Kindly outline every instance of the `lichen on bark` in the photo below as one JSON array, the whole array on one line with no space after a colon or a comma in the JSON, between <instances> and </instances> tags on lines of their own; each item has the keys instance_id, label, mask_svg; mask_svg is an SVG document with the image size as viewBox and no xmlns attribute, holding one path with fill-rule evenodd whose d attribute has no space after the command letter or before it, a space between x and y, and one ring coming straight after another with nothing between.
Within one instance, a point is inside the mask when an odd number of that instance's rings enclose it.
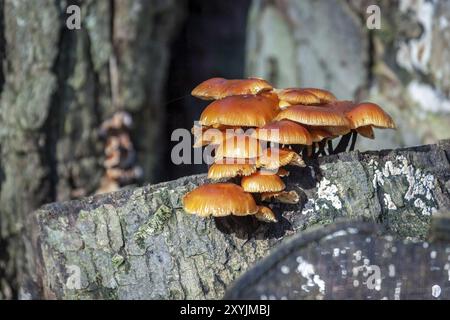
<instances>
[{"instance_id":1,"label":"lichen on bark","mask_svg":"<svg viewBox=\"0 0 450 320\"><path fill-rule=\"evenodd\" d=\"M361 153L356 151L324 157L309 162L306 168L292 168L287 181L287 189L299 192L304 200L296 205L273 203L269 204L279 216L280 223L267 225L249 217L202 218L183 212L181 199L186 192L207 181L205 175L186 177L174 181L142 187L65 203L57 203L44 206L33 215L36 228L28 238L31 260L36 263L23 287L23 296L54 298L180 299L214 299L221 298L229 284L286 238L314 226L331 224L343 218L377 222L383 231L392 233L399 239L417 240L424 239L430 227L430 214L414 204L416 199L428 200L427 205L438 210L450 210L450 163L450 141L443 141L438 144L406 149ZM67 285L69 266L78 266L82 275L80 289L70 289ZM387 193L397 209L385 202Z\"/></svg>"}]
</instances>

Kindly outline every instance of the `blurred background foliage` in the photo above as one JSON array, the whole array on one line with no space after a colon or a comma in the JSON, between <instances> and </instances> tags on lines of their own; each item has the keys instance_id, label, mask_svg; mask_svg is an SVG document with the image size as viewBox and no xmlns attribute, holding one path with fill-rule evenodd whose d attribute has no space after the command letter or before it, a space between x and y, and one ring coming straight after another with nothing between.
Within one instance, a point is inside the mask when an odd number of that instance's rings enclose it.
<instances>
[{"instance_id":1,"label":"blurred background foliage","mask_svg":"<svg viewBox=\"0 0 450 320\"><path fill-rule=\"evenodd\" d=\"M400 128L396 131L376 131L376 141L360 139L358 149L363 150L399 147L433 142L450 136L450 2L417 0L372 1L358 0L255 0L223 1L189 0L79 0L0 0L0 229L0 297L14 297L24 258L20 235L27 226L27 215L43 203L68 200L96 193L105 177L105 138L100 132L101 125L119 111L127 111L134 123L127 132L136 155L132 165L143 169L135 183L153 183L205 171L202 165L172 165L169 152L175 143L169 140L175 128L190 128L206 104L188 95L196 84L211 77L239 78L253 76L265 78L277 87L307 86L329 89L340 99L369 100L378 103L392 115ZM66 29L66 8L73 4L81 7L81 30ZM366 25L368 6L375 3L381 8L381 30L369 30Z\"/></svg>"}]
</instances>

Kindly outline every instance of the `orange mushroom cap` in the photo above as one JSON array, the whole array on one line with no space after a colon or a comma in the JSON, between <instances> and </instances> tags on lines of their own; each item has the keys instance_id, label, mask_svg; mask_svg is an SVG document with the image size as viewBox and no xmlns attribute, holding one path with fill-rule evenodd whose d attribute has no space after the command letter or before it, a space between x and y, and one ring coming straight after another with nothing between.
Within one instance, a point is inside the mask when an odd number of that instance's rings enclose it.
<instances>
[{"instance_id":1,"label":"orange mushroom cap","mask_svg":"<svg viewBox=\"0 0 450 320\"><path fill-rule=\"evenodd\" d=\"M265 80L256 78L242 79L232 79L230 80L222 78L211 78L211 79L204 81L192 90L191 94L196 97L205 100L210 100L221 99L230 96L238 95L257 94L264 91L268 91L272 90L272 86Z\"/></svg>"},{"instance_id":2,"label":"orange mushroom cap","mask_svg":"<svg viewBox=\"0 0 450 320\"><path fill-rule=\"evenodd\" d=\"M258 95L242 95L238 96L230 96L213 102L205 108L200 117L200 124L208 126L221 125L252 127L262 127L271 121L275 117L279 110L278 105L273 99Z\"/></svg>"},{"instance_id":3,"label":"orange mushroom cap","mask_svg":"<svg viewBox=\"0 0 450 320\"><path fill-rule=\"evenodd\" d=\"M256 163L257 167L262 167L269 170L273 170L288 165L292 165L303 166L305 165L300 155L293 151L288 149L282 148L267 148L262 154L262 155L257 158Z\"/></svg>"},{"instance_id":4,"label":"orange mushroom cap","mask_svg":"<svg viewBox=\"0 0 450 320\"><path fill-rule=\"evenodd\" d=\"M362 126L355 129L356 130L358 134L362 135L362 136L370 139L374 139L375 137L375 135L372 126L368 125L369 126Z\"/></svg>"},{"instance_id":5,"label":"orange mushroom cap","mask_svg":"<svg viewBox=\"0 0 450 320\"><path fill-rule=\"evenodd\" d=\"M320 99L320 103L327 103L332 102L337 100L333 93L327 90L315 88L304 88L302 89L313 94Z\"/></svg>"},{"instance_id":6,"label":"orange mushroom cap","mask_svg":"<svg viewBox=\"0 0 450 320\"><path fill-rule=\"evenodd\" d=\"M242 187L231 183L217 183L215 184L206 184L199 187L186 194L183 198L183 205L186 212L204 217L211 216L220 217L230 215L244 216L247 215L255 214L259 209L254 200L253 196L249 193L245 192Z\"/></svg>"},{"instance_id":7,"label":"orange mushroom cap","mask_svg":"<svg viewBox=\"0 0 450 320\"><path fill-rule=\"evenodd\" d=\"M227 158L250 159L259 157L262 153L262 149L261 144L258 140L247 135L236 135L229 138L227 138L217 147L215 157L216 160Z\"/></svg>"},{"instance_id":8,"label":"orange mushroom cap","mask_svg":"<svg viewBox=\"0 0 450 320\"><path fill-rule=\"evenodd\" d=\"M275 118L275 120L279 120L286 119L303 124L313 126L350 126L349 120L345 117L343 113L334 110L329 108L325 108L320 106L314 106L296 105L287 108L281 111Z\"/></svg>"},{"instance_id":9,"label":"orange mushroom cap","mask_svg":"<svg viewBox=\"0 0 450 320\"><path fill-rule=\"evenodd\" d=\"M357 105L350 110L344 113L349 119L353 128L356 128L364 126L371 125L380 128L396 128L395 124L391 117L377 104L368 102L364 102Z\"/></svg>"},{"instance_id":10,"label":"orange mushroom cap","mask_svg":"<svg viewBox=\"0 0 450 320\"><path fill-rule=\"evenodd\" d=\"M195 141L193 146L194 148L212 144L217 145L221 144L225 139L233 137L234 136L241 135L245 132L241 128L237 127L225 126L221 126L218 128L206 127L202 127L202 130L196 129L194 135Z\"/></svg>"},{"instance_id":11,"label":"orange mushroom cap","mask_svg":"<svg viewBox=\"0 0 450 320\"><path fill-rule=\"evenodd\" d=\"M283 144L296 144L311 145L312 143L311 137L307 129L300 125L294 122L287 120L281 120L272 122L266 125L261 128L257 128L251 136L260 140L268 141Z\"/></svg>"},{"instance_id":12,"label":"orange mushroom cap","mask_svg":"<svg viewBox=\"0 0 450 320\"><path fill-rule=\"evenodd\" d=\"M213 163L210 167L208 171L208 178L213 179L232 178L238 176L246 176L250 175L256 171L256 165L247 163L239 164Z\"/></svg>"},{"instance_id":13,"label":"orange mushroom cap","mask_svg":"<svg viewBox=\"0 0 450 320\"><path fill-rule=\"evenodd\" d=\"M259 206L259 210L258 211L255 215L255 218L263 222L270 223L276 223L279 221L278 220L275 214L269 207L263 206Z\"/></svg>"},{"instance_id":14,"label":"orange mushroom cap","mask_svg":"<svg viewBox=\"0 0 450 320\"><path fill-rule=\"evenodd\" d=\"M285 184L278 175L260 171L257 172L249 176L243 177L241 181L241 185L246 192L258 193L267 192L274 192L281 191L285 189Z\"/></svg>"},{"instance_id":15,"label":"orange mushroom cap","mask_svg":"<svg viewBox=\"0 0 450 320\"><path fill-rule=\"evenodd\" d=\"M297 104L306 105L313 105L320 104L320 99L313 93L309 91L299 88L289 88L276 91L278 96L280 100L288 103L292 105L299 105Z\"/></svg>"},{"instance_id":16,"label":"orange mushroom cap","mask_svg":"<svg viewBox=\"0 0 450 320\"><path fill-rule=\"evenodd\" d=\"M261 201L265 202L273 200L276 200L282 203L291 204L296 204L300 201L300 197L298 193L296 191L292 190L291 191L271 192L262 193L261 196Z\"/></svg>"}]
</instances>

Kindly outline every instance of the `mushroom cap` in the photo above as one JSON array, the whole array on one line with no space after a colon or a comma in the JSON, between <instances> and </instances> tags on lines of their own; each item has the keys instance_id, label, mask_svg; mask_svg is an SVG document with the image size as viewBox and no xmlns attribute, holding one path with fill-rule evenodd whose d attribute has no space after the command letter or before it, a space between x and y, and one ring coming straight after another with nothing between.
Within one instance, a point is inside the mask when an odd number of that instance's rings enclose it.
<instances>
[{"instance_id":1,"label":"mushroom cap","mask_svg":"<svg viewBox=\"0 0 450 320\"><path fill-rule=\"evenodd\" d=\"M302 161L302 157L293 151L285 148L269 148L263 151L261 156L258 157L256 163L258 167L262 167L269 170L274 170L292 163Z\"/></svg>"},{"instance_id":2,"label":"mushroom cap","mask_svg":"<svg viewBox=\"0 0 450 320\"><path fill-rule=\"evenodd\" d=\"M261 144L258 140L247 135L235 135L225 139L218 147L217 146L215 157L216 160L227 158L250 159L259 157L262 153L262 149Z\"/></svg>"},{"instance_id":3,"label":"mushroom cap","mask_svg":"<svg viewBox=\"0 0 450 320\"><path fill-rule=\"evenodd\" d=\"M216 183L202 185L188 193L183 198L183 205L186 212L204 217L211 216L219 217L231 215L244 216L254 214L259 210L252 195L244 191L242 187L231 183Z\"/></svg>"},{"instance_id":4,"label":"mushroom cap","mask_svg":"<svg viewBox=\"0 0 450 320\"><path fill-rule=\"evenodd\" d=\"M353 129L354 128L370 125L380 128L396 128L395 124L391 117L378 105L374 103L367 102L363 102L355 106L350 110L345 112L345 114L350 121Z\"/></svg>"},{"instance_id":5,"label":"mushroom cap","mask_svg":"<svg viewBox=\"0 0 450 320\"><path fill-rule=\"evenodd\" d=\"M279 221L278 220L275 214L269 207L263 206L259 206L259 210L258 211L255 215L255 218L263 222L270 223L276 223Z\"/></svg>"},{"instance_id":6,"label":"mushroom cap","mask_svg":"<svg viewBox=\"0 0 450 320\"><path fill-rule=\"evenodd\" d=\"M210 167L208 171L208 178L213 179L232 178L238 176L246 176L250 175L256 171L256 165L247 163L239 164L213 163Z\"/></svg>"},{"instance_id":7,"label":"mushroom cap","mask_svg":"<svg viewBox=\"0 0 450 320\"><path fill-rule=\"evenodd\" d=\"M300 197L298 193L296 191L292 190L291 191L271 192L262 193L261 196L261 201L265 202L273 200L277 200L279 202L289 204L296 204L300 201Z\"/></svg>"},{"instance_id":8,"label":"mushroom cap","mask_svg":"<svg viewBox=\"0 0 450 320\"><path fill-rule=\"evenodd\" d=\"M282 144L294 144L311 145L312 142L310 134L307 129L300 125L294 122L287 120L281 120L272 122L266 125L261 128L256 128L251 136L260 140L268 141L277 143Z\"/></svg>"},{"instance_id":9,"label":"mushroom cap","mask_svg":"<svg viewBox=\"0 0 450 320\"><path fill-rule=\"evenodd\" d=\"M302 89L313 94L318 98L320 99L320 103L322 104L325 103L329 103L337 100L333 93L327 90L315 88L304 88Z\"/></svg>"},{"instance_id":10,"label":"mushroom cap","mask_svg":"<svg viewBox=\"0 0 450 320\"><path fill-rule=\"evenodd\" d=\"M309 130L311 136L312 142L319 142L327 138L332 138L337 137L331 133L327 130L322 127L311 126L309 127L308 128L308 132Z\"/></svg>"},{"instance_id":11,"label":"mushroom cap","mask_svg":"<svg viewBox=\"0 0 450 320\"><path fill-rule=\"evenodd\" d=\"M370 139L374 139L375 137L375 135L372 126L368 125L370 126L362 126L355 129L356 130L358 134L362 135L362 136Z\"/></svg>"},{"instance_id":12,"label":"mushroom cap","mask_svg":"<svg viewBox=\"0 0 450 320\"><path fill-rule=\"evenodd\" d=\"M222 126L218 128L208 127L201 127L204 128L200 130L198 129L194 129L195 127L190 131L195 130L194 136L195 140L193 147L194 148L212 144L214 145L218 145L226 139L237 135L245 133L241 128L237 127L226 126Z\"/></svg>"},{"instance_id":13,"label":"mushroom cap","mask_svg":"<svg viewBox=\"0 0 450 320\"><path fill-rule=\"evenodd\" d=\"M285 184L278 175L266 172L258 171L249 176L243 177L241 181L241 185L246 192L258 193L267 192L274 192L281 191L285 189Z\"/></svg>"},{"instance_id":14,"label":"mushroom cap","mask_svg":"<svg viewBox=\"0 0 450 320\"><path fill-rule=\"evenodd\" d=\"M277 90L278 98L282 101L286 102L292 105L297 105L299 104L304 105L316 105L321 103L321 99L312 92L299 88L288 88L286 89Z\"/></svg>"},{"instance_id":15,"label":"mushroom cap","mask_svg":"<svg viewBox=\"0 0 450 320\"><path fill-rule=\"evenodd\" d=\"M200 119L200 124L210 126L219 125L239 126L250 127L261 127L272 121L279 111L278 106L278 102L270 98L259 95L241 95L237 96L230 96L213 102L206 107L202 113Z\"/></svg>"},{"instance_id":16,"label":"mushroom cap","mask_svg":"<svg viewBox=\"0 0 450 320\"><path fill-rule=\"evenodd\" d=\"M265 80L256 78L240 79L230 79L230 80L222 78L212 78L203 82L192 90L191 94L196 97L205 100L210 100L221 99L230 96L238 95L255 94L265 91L272 90L272 86Z\"/></svg>"},{"instance_id":17,"label":"mushroom cap","mask_svg":"<svg viewBox=\"0 0 450 320\"><path fill-rule=\"evenodd\" d=\"M345 117L343 113L335 110L331 108L327 108L320 106L314 106L296 105L287 108L281 111L275 118L275 120L279 120L286 119L303 124L313 126L350 126L349 120Z\"/></svg>"}]
</instances>

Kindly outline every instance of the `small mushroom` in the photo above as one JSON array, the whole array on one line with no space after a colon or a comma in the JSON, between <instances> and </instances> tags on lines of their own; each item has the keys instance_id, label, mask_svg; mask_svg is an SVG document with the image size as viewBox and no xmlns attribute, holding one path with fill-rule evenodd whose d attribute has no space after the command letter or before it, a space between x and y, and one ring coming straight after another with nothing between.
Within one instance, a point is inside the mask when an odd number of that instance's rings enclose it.
<instances>
[{"instance_id":1,"label":"small mushroom","mask_svg":"<svg viewBox=\"0 0 450 320\"><path fill-rule=\"evenodd\" d=\"M220 217L231 215L241 216L252 215L258 212L259 208L256 204L252 195L244 191L243 188L235 184L229 183L216 183L214 184L205 184L197 188L186 194L183 198L183 206L185 211L191 214L196 214L203 217L213 216Z\"/></svg>"},{"instance_id":2,"label":"small mushroom","mask_svg":"<svg viewBox=\"0 0 450 320\"><path fill-rule=\"evenodd\" d=\"M300 198L297 192L293 190L289 191L271 192L266 192L261 194L261 201L266 202L273 200L276 200L281 203L288 204L297 204L300 200Z\"/></svg>"},{"instance_id":3,"label":"small mushroom","mask_svg":"<svg viewBox=\"0 0 450 320\"><path fill-rule=\"evenodd\" d=\"M211 78L211 79L204 81L192 90L191 94L196 97L205 100L212 100L221 99L230 96L240 95L257 94L263 92L272 90L272 86L265 80L256 78L242 79L230 79L230 80L222 78Z\"/></svg>"},{"instance_id":4,"label":"small mushroom","mask_svg":"<svg viewBox=\"0 0 450 320\"><path fill-rule=\"evenodd\" d=\"M278 220L275 214L269 207L263 206L259 206L259 210L258 211L255 215L255 218L260 221L268 223L276 223L279 221Z\"/></svg>"},{"instance_id":5,"label":"small mushroom","mask_svg":"<svg viewBox=\"0 0 450 320\"><path fill-rule=\"evenodd\" d=\"M208 173L208 178L216 180L226 178L231 178L239 176L248 176L256 172L256 165L252 164L227 164L215 163L210 166Z\"/></svg>"},{"instance_id":6,"label":"small mushroom","mask_svg":"<svg viewBox=\"0 0 450 320\"><path fill-rule=\"evenodd\" d=\"M373 136L373 132L367 131L372 129L372 127L381 128L388 128L395 129L396 127L394 122L390 116L378 105L374 103L367 102L363 102L346 109L345 111L345 115L350 121L352 130L351 135L351 142L350 151L354 150L355 145L357 140L358 128L363 128L358 131L368 135L368 137ZM349 135L343 137L350 139ZM362 127L367 127L368 125L370 129L365 128ZM344 152L345 150L339 150Z\"/></svg>"},{"instance_id":7,"label":"small mushroom","mask_svg":"<svg viewBox=\"0 0 450 320\"><path fill-rule=\"evenodd\" d=\"M246 192L256 193L271 192L276 192L281 191L285 189L285 184L278 175L266 172L258 171L250 176L243 177L241 181L241 185Z\"/></svg>"}]
</instances>

